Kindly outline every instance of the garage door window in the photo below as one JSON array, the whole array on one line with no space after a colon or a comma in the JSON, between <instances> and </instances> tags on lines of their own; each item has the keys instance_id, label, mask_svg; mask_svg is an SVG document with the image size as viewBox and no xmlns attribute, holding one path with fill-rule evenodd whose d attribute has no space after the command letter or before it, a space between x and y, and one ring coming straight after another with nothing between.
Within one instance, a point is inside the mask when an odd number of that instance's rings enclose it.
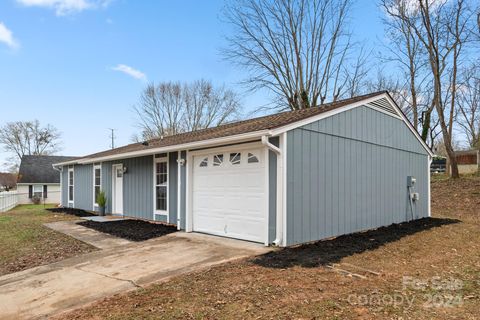
<instances>
[{"instance_id":1,"label":"garage door window","mask_svg":"<svg viewBox=\"0 0 480 320\"><path fill-rule=\"evenodd\" d=\"M223 154L217 154L219 155L214 155L213 160L213 166L220 166L223 162Z\"/></svg>"},{"instance_id":2,"label":"garage door window","mask_svg":"<svg viewBox=\"0 0 480 320\"><path fill-rule=\"evenodd\" d=\"M207 167L208 165L208 157L206 157L200 162L199 166L202 167Z\"/></svg>"},{"instance_id":3,"label":"garage door window","mask_svg":"<svg viewBox=\"0 0 480 320\"><path fill-rule=\"evenodd\" d=\"M230 153L230 161L232 165L235 165L240 164L241 160L241 153Z\"/></svg>"},{"instance_id":4,"label":"garage door window","mask_svg":"<svg viewBox=\"0 0 480 320\"><path fill-rule=\"evenodd\" d=\"M155 181L155 195L156 211L163 212L167 212L168 183L168 164L166 159L155 159L155 174L156 172Z\"/></svg>"},{"instance_id":5,"label":"garage door window","mask_svg":"<svg viewBox=\"0 0 480 320\"><path fill-rule=\"evenodd\" d=\"M248 153L248 161L246 162L251 163L258 163L259 161L257 156L252 153Z\"/></svg>"}]
</instances>

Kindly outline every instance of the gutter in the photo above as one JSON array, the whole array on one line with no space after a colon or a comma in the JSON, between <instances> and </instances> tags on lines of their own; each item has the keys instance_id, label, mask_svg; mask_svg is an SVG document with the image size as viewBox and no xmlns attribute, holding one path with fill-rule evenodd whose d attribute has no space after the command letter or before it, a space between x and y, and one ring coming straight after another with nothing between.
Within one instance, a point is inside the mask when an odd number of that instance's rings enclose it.
<instances>
[{"instance_id":1,"label":"gutter","mask_svg":"<svg viewBox=\"0 0 480 320\"><path fill-rule=\"evenodd\" d=\"M258 131L212 139L196 141L182 144L178 144L169 146L153 148L115 154L107 156L90 158L86 157L75 160L54 164L54 166L60 166L74 164L88 164L98 162L102 162L114 160L146 156L158 153L170 152L184 150L214 146L224 144L241 142L259 138L266 134L269 134L269 130L261 130Z\"/></svg>"},{"instance_id":2,"label":"gutter","mask_svg":"<svg viewBox=\"0 0 480 320\"><path fill-rule=\"evenodd\" d=\"M274 152L277 157L277 197L276 201L277 201L276 224L276 237L273 243L276 246L280 246L282 243L282 238L283 224L282 226L283 219L281 215L283 210L278 206L279 189L283 182L280 175L278 173L279 172L282 150L276 146L269 142L269 138L270 134L268 135L263 135L261 138L261 143L270 150ZM281 181L281 183L278 182Z\"/></svg>"}]
</instances>

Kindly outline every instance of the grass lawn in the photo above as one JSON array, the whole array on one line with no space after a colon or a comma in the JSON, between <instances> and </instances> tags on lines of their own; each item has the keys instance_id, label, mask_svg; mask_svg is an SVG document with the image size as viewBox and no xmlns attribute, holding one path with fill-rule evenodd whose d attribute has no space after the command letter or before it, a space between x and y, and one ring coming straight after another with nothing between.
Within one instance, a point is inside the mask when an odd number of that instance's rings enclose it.
<instances>
[{"instance_id":1,"label":"grass lawn","mask_svg":"<svg viewBox=\"0 0 480 320\"><path fill-rule=\"evenodd\" d=\"M480 177L456 181L437 179L432 183L432 205L434 218L405 225L381 229L294 248L285 249L256 258L222 265L204 271L177 277L168 282L102 300L93 305L62 316L66 319L191 319L281 318L294 319L434 319L479 319L480 308ZM328 267L333 264L339 269L349 269L350 274L341 273Z\"/></svg>"},{"instance_id":2,"label":"grass lawn","mask_svg":"<svg viewBox=\"0 0 480 320\"><path fill-rule=\"evenodd\" d=\"M44 223L63 220L78 219L78 218L60 214L55 214L45 210L43 205L21 205L12 210L0 214L0 275L2 275L57 261L80 254L94 250L94 248L89 245L43 226Z\"/></svg>"}]
</instances>

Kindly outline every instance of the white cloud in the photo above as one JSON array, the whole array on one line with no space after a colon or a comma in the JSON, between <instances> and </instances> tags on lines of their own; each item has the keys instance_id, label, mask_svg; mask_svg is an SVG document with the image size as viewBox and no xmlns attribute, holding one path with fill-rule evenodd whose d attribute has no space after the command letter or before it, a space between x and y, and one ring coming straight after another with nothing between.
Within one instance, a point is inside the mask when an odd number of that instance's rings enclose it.
<instances>
[{"instance_id":1,"label":"white cloud","mask_svg":"<svg viewBox=\"0 0 480 320\"><path fill-rule=\"evenodd\" d=\"M88 9L103 8L107 7L111 2L111 0L17 0L17 2L25 6L30 7L41 7L55 10L57 16L63 16L80 12Z\"/></svg>"},{"instance_id":2,"label":"white cloud","mask_svg":"<svg viewBox=\"0 0 480 320\"><path fill-rule=\"evenodd\" d=\"M123 64L120 64L116 66L111 68L112 70L122 72L136 79L141 80L145 80L147 79L145 74L142 72L127 65Z\"/></svg>"},{"instance_id":3,"label":"white cloud","mask_svg":"<svg viewBox=\"0 0 480 320\"><path fill-rule=\"evenodd\" d=\"M12 31L7 28L1 21L0 24L0 42L4 43L9 47L13 49L18 48L19 44L17 40L13 37L13 35Z\"/></svg>"}]
</instances>

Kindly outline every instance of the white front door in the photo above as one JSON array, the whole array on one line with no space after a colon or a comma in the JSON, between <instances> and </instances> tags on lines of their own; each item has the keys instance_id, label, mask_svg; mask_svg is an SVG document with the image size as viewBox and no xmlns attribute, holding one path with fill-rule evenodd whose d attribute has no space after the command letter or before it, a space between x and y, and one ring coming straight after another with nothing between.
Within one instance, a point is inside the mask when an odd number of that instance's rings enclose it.
<instances>
[{"instance_id":1,"label":"white front door","mask_svg":"<svg viewBox=\"0 0 480 320\"><path fill-rule=\"evenodd\" d=\"M266 187L266 169L264 153L264 149L260 148L244 149L232 149L225 151L209 151L208 153L195 155L193 159L193 207L193 230L201 232L258 242L266 242L266 207L267 192Z\"/></svg>"},{"instance_id":2,"label":"white front door","mask_svg":"<svg viewBox=\"0 0 480 320\"><path fill-rule=\"evenodd\" d=\"M123 164L116 164L112 166L112 177L113 181L112 182L112 213L117 214L123 214Z\"/></svg>"}]
</instances>

